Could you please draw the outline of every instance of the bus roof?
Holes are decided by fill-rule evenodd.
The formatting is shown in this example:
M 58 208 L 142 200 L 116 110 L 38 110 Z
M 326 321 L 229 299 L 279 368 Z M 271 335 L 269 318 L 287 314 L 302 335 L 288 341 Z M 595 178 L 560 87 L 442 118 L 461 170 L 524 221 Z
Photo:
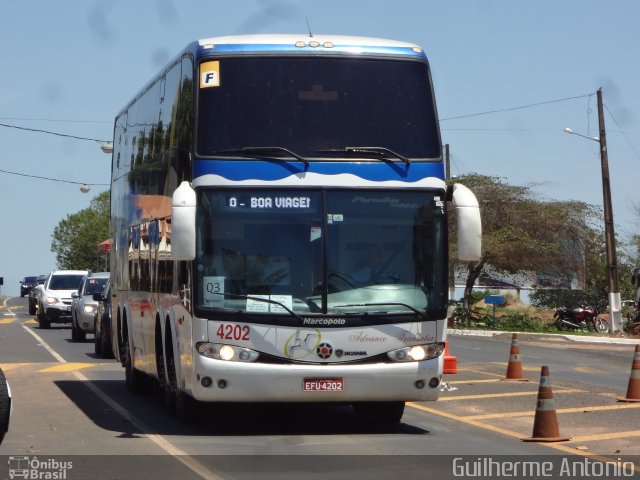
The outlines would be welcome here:
M 293 34 L 256 34 L 252 35 L 226 36 L 205 38 L 198 41 L 200 53 L 225 52 L 232 52 L 303 51 L 307 53 L 328 53 L 333 52 L 395 54 L 424 55 L 422 48 L 415 44 L 407 42 L 384 39 L 352 36 Z

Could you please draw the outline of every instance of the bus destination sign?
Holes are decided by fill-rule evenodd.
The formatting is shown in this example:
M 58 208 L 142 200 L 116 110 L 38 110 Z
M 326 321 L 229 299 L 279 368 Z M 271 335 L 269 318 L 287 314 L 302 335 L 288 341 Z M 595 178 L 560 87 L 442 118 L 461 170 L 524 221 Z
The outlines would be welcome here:
M 311 209 L 310 197 L 300 196 L 286 196 L 278 195 L 270 196 L 230 196 L 226 198 L 227 206 L 233 208 L 258 209 Z

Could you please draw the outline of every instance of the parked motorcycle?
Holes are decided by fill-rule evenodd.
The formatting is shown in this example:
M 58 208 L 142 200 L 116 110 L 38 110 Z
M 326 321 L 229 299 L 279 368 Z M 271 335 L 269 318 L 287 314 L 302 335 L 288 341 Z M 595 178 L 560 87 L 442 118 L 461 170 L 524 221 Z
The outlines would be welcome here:
M 577 330 L 582 329 L 593 330 L 600 333 L 603 333 L 609 330 L 608 322 L 600 317 L 597 309 L 593 307 L 584 306 L 574 309 L 570 309 L 563 307 L 556 308 L 554 313 L 555 325 L 559 330 L 566 329 L 572 329 Z

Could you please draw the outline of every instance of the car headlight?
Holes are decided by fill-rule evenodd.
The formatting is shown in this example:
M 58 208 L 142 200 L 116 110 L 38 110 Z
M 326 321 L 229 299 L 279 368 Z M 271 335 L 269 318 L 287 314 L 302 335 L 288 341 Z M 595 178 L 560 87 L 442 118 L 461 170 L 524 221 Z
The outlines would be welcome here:
M 259 356 L 259 353 L 253 350 L 242 347 L 204 342 L 196 343 L 196 347 L 199 354 L 203 356 L 220 360 L 242 362 L 253 362 L 257 360 Z
M 390 359 L 397 362 L 402 362 L 421 361 L 436 358 L 444 352 L 444 343 L 431 343 L 427 344 L 406 347 L 388 352 L 387 354 Z
M 47 297 L 47 303 L 53 305 L 54 305 L 60 302 L 59 301 L 58 298 L 54 297 Z
M 96 310 L 96 305 L 88 304 L 87 306 L 87 304 L 83 306 L 83 312 L 89 314 L 91 314 L 95 312 Z

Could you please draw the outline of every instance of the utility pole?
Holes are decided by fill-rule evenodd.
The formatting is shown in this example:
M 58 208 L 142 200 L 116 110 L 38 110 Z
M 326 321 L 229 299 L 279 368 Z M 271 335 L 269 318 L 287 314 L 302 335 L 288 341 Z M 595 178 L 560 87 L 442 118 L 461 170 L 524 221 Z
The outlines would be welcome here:
M 599 124 L 599 139 L 601 163 L 603 191 L 603 200 L 607 262 L 607 266 L 609 281 L 609 289 L 608 293 L 609 301 L 609 313 L 610 333 L 612 334 L 622 329 L 621 298 L 619 288 L 619 282 L 613 217 L 607 147 L 606 142 L 606 135 L 602 96 L 602 88 L 597 89 L 597 97 Z
M 445 179 L 448 180 L 451 178 L 450 171 L 450 161 L 449 148 L 449 144 L 445 144 Z

